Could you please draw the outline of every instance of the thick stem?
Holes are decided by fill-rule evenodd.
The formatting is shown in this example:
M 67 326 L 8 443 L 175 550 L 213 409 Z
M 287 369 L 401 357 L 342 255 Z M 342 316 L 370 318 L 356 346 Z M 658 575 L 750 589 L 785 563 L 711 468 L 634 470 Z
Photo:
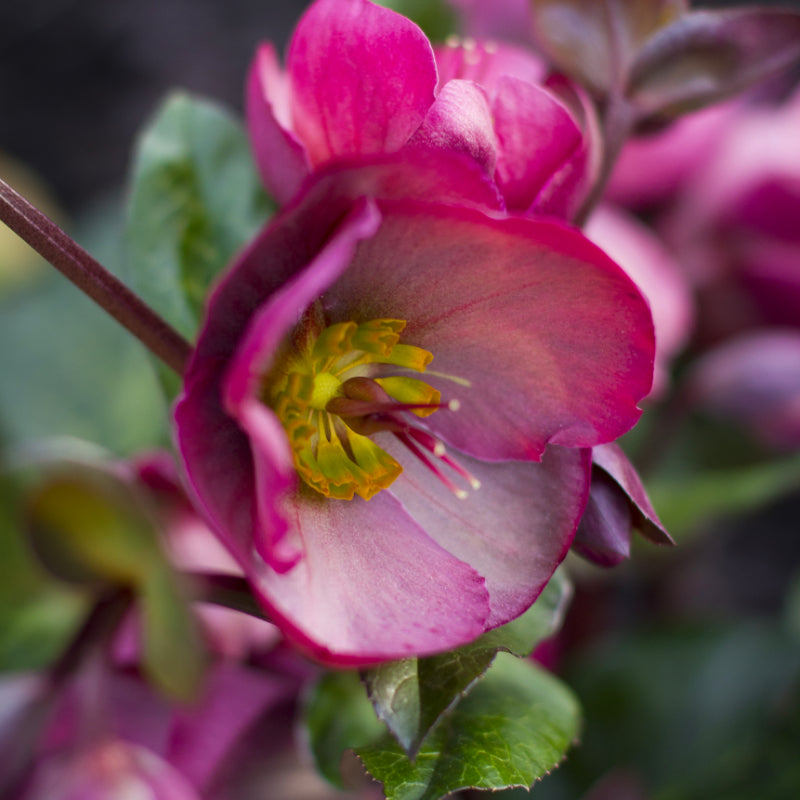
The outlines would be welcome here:
M 574 221 L 578 227 L 582 227 L 588 220 L 592 212 L 601 199 L 623 147 L 631 133 L 636 121 L 636 111 L 623 95 L 611 92 L 607 99 L 603 121 L 603 156 L 599 175 L 589 195 L 583 204 Z
M 144 344 L 151 352 L 179 374 L 183 373 L 192 349 L 187 341 L 53 222 L 0 178 L 0 219 L 21 238 Z
M 211 603 L 235 610 L 263 620 L 269 620 L 268 616 L 255 600 L 246 579 L 235 575 L 215 573 L 188 573 L 187 576 L 192 597 L 195 601 Z

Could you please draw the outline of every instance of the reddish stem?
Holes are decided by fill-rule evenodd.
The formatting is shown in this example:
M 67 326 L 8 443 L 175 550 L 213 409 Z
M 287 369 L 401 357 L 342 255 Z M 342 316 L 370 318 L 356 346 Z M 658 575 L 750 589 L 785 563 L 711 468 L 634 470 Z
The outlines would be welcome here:
M 183 373 L 192 349 L 190 344 L 137 296 L 109 272 L 51 220 L 0 178 L 0 219 L 21 238 L 145 345 L 151 352 L 179 374 Z

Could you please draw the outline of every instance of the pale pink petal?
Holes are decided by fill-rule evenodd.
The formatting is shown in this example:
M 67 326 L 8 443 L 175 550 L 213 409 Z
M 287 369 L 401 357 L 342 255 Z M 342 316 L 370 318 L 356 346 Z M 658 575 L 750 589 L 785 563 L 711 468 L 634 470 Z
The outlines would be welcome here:
M 259 47 L 248 77 L 246 96 L 246 109 L 248 128 L 255 159 L 265 185 L 272 196 L 281 204 L 288 202 L 298 189 L 310 169 L 307 153 L 302 143 L 293 133 L 291 127 L 291 101 L 287 76 L 280 68 L 272 45 L 266 44 Z
M 497 157 L 497 143 L 491 109 L 484 90 L 472 81 L 452 80 L 443 87 L 422 124 L 409 142 L 409 147 L 421 147 L 436 150 L 446 150 L 462 153 L 477 162 L 489 177 L 494 174 Z
M 412 516 L 447 550 L 472 565 L 485 579 L 490 598 L 491 614 L 486 627 L 495 627 L 515 618 L 532 604 L 568 550 L 586 501 L 590 464 L 588 451 L 549 447 L 540 463 L 487 463 L 453 452 L 451 456 L 480 482 L 480 487 L 461 500 L 433 477 L 421 463 L 395 446 L 390 448 L 405 470 L 390 488 Z M 459 477 L 449 473 L 458 484 Z
M 292 94 L 293 129 L 304 144 L 314 166 L 335 157 L 391 152 L 401 148 L 421 123 L 433 101 L 437 78 L 433 52 L 425 34 L 404 16 L 364 0 L 317 0 L 302 17 L 290 45 L 287 64 Z
M 491 460 L 538 459 L 547 443 L 587 446 L 614 439 L 632 426 L 640 414 L 635 404 L 651 389 L 654 343 L 649 310 L 635 286 L 609 258 L 576 231 L 554 223 L 526 220 L 493 220 L 469 210 L 411 203 L 383 204 L 384 221 L 376 236 L 360 245 L 354 263 L 323 299 L 331 319 L 401 318 L 409 321 L 403 339 L 430 351 L 435 356 L 426 380 L 440 388 L 445 398 L 460 400 L 460 411 L 439 411 L 427 419 L 431 428 L 460 451 Z
M 290 513 L 293 528 L 304 547 L 304 558 L 289 572 L 280 574 L 253 563 L 250 573 L 251 584 L 286 634 L 318 659 L 337 666 L 355 665 L 446 650 L 465 643 L 482 633 L 489 612 L 487 591 L 482 577 L 472 568 L 440 547 L 387 491 L 381 492 L 370 500 L 332 501 L 305 489 L 292 501 Z

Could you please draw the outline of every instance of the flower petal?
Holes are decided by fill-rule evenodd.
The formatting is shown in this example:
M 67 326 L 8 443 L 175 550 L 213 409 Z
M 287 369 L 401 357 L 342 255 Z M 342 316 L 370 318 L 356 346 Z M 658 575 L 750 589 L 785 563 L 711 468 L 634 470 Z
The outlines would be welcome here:
M 589 485 L 590 454 L 586 450 L 549 447 L 540 463 L 511 462 L 488 463 L 454 453 L 456 460 L 481 482 L 481 487 L 462 500 L 430 477 L 430 473 L 421 462 L 388 445 L 405 470 L 389 489 L 430 536 L 451 553 L 469 563 L 484 577 L 490 598 L 491 612 L 486 628 L 499 626 L 521 614 L 533 603 L 568 550 L 585 504 Z
M 517 219 L 495 220 L 466 209 L 410 203 L 382 203 L 384 219 L 378 234 L 360 245 L 352 265 L 323 299 L 332 322 L 350 319 L 397 318 L 408 320 L 403 341 L 431 351 L 435 358 L 425 380 L 461 403 L 461 411 L 439 411 L 428 419 L 431 429 L 461 451 L 486 460 L 538 459 L 547 443 L 584 447 L 615 439 L 634 424 L 640 413 L 635 405 L 649 390 L 652 379 L 654 341 L 650 313 L 638 290 L 621 270 L 578 232 L 554 223 Z M 454 376 L 458 383 L 440 376 Z
M 288 76 L 280 69 L 272 44 L 263 44 L 258 50 L 248 77 L 246 96 L 246 110 L 249 133 L 256 162 L 267 189 L 280 204 L 285 204 L 296 192 L 310 169 L 305 147 L 291 131 L 291 102 L 289 94 Z
M 247 322 L 248 289 L 265 289 L 271 276 L 269 266 L 272 258 L 278 278 L 286 268 L 285 254 L 271 251 L 271 245 L 285 244 L 283 225 L 269 226 L 234 268 L 240 283 L 223 284 L 211 299 L 215 309 L 188 370 L 183 394 L 175 407 L 178 444 L 193 493 L 217 534 L 244 566 L 253 546 L 274 569 L 288 570 L 300 555 L 296 542 L 291 541 L 281 502 L 297 483 L 290 448 L 277 417 L 256 399 L 260 373 L 267 368 L 279 342 L 296 320 L 298 315 L 349 262 L 356 240 L 373 232 L 379 218 L 374 205 L 361 201 L 354 208 L 305 270 L 272 295 L 269 302 L 255 316 L 243 337 L 241 329 Z M 225 350 L 233 347 L 241 335 L 242 340 L 231 363 Z M 305 254 L 300 247 L 292 255 L 301 260 Z
M 612 479 L 627 497 L 631 508 L 633 526 L 647 539 L 654 544 L 667 545 L 675 544 L 664 528 L 652 506 L 638 474 L 620 447 L 615 442 L 592 448 L 592 458 L 595 471 L 599 469 Z
M 510 76 L 502 76 L 497 82 L 496 94 L 492 105 L 499 144 L 499 152 L 496 179 L 510 210 L 522 212 L 529 208 L 543 187 L 578 151 L 582 144 L 583 134 L 570 111 L 550 93 L 543 88 Z
M 409 142 L 409 146 L 448 150 L 463 153 L 481 166 L 490 177 L 494 174 L 497 157 L 497 141 L 494 130 L 494 123 L 486 94 L 481 87 L 470 81 L 452 80 L 443 87 L 422 124 Z
M 304 558 L 289 572 L 282 574 L 251 566 L 250 581 L 285 633 L 320 660 L 335 665 L 355 665 L 446 650 L 468 642 L 484 632 L 489 598 L 482 577 L 473 569 L 436 544 L 389 493 L 383 491 L 367 502 L 358 497 L 350 501 L 331 501 L 310 491 L 302 491 L 291 504 L 292 524 L 304 547 Z
M 290 45 L 287 64 L 290 77 L 293 103 L 293 128 L 306 147 L 313 166 L 335 157 L 395 151 L 402 147 L 420 124 L 433 101 L 437 77 L 432 48 L 423 32 L 409 20 L 393 11 L 362 0 L 343 3 L 336 0 L 319 0 L 302 16 Z

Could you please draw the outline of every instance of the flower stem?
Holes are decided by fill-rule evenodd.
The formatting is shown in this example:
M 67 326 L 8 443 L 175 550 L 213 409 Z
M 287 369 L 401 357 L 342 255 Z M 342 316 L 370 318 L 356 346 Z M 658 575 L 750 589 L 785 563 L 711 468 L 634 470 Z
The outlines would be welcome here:
M 137 296 L 109 272 L 51 220 L 0 178 L 0 219 L 21 238 L 138 339 L 156 356 L 181 376 L 192 350 L 190 344 Z
M 257 603 L 246 580 L 235 575 L 211 573 L 187 573 L 191 593 L 194 600 L 215 604 L 235 610 L 265 620 L 269 619 L 265 612 Z

